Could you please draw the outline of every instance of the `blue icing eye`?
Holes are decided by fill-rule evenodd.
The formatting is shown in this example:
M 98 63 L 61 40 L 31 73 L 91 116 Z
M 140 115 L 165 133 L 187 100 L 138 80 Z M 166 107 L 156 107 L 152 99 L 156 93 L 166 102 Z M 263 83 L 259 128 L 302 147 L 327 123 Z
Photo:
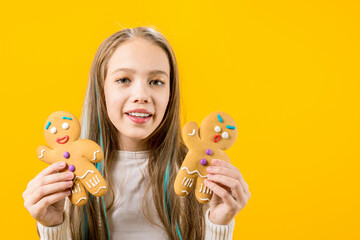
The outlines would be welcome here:
M 235 126 L 233 126 L 227 125 L 226 128 L 233 130 L 235 130 Z
M 220 115 L 219 113 L 217 116 L 217 117 L 220 123 L 223 123 L 223 120 L 221 116 Z
M 62 119 L 72 120 L 72 118 L 68 117 L 62 117 Z
M 46 130 L 48 130 L 48 129 L 51 124 L 51 122 L 49 121 L 46 127 Z

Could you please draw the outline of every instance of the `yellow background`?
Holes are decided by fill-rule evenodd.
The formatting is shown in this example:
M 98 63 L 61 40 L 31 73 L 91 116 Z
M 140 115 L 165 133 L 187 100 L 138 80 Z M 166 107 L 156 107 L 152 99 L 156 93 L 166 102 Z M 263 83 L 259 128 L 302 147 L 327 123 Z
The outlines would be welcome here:
M 359 120 L 359 52 L 359 1 L 316 1 L 312 0 L 282 1 L 143 1 L 123 1 L 9 1 L 0 5 L 1 36 L 0 40 L 1 58 L 1 144 L 2 148 L 1 199 L 1 239 L 37 239 L 35 222 L 23 206 L 22 194 L 28 182 L 47 165 L 36 158 L 36 147 L 45 142 L 42 134 L 44 121 L 51 112 L 64 109 L 80 116 L 90 65 L 97 48 L 106 37 L 125 27 L 153 26 L 165 35 L 173 47 L 179 63 L 182 91 L 184 121 L 194 120 L 200 122 L 210 112 L 220 110 L 227 112 L 235 118 L 239 127 L 238 142 L 227 152 L 250 186 L 252 196 L 246 207 L 237 215 L 234 239 L 360 239 L 359 141 L 360 137 Z

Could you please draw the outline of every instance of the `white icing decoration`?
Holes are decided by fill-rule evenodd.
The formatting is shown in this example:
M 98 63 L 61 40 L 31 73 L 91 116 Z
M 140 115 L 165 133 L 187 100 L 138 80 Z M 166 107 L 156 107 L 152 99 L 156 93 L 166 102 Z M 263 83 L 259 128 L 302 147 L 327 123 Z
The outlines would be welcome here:
M 192 185 L 193 180 L 191 178 L 187 186 L 190 187 L 191 183 Z
M 183 186 L 184 184 L 184 180 L 185 182 L 186 178 L 185 176 L 182 182 Z
M 69 129 L 70 125 L 66 122 L 65 122 L 62 124 L 62 128 L 66 130 Z
M 98 150 L 94 152 L 94 158 L 90 160 L 93 160 L 91 161 L 96 160 L 96 153 L 101 152 Z
M 86 183 L 91 190 L 91 187 L 88 183 L 87 181 Z
M 41 151 L 41 155 L 37 157 L 39 158 L 39 159 L 44 157 L 43 152 L 44 154 L 45 149 L 42 149 Z
M 196 132 L 194 128 L 193 131 L 194 132 L 187 134 L 191 136 L 195 135 L 195 131 Z
M 188 186 L 188 183 L 190 179 L 187 179 L 186 183 L 185 181 L 185 186 Z
M 80 193 L 81 191 L 80 184 L 78 184 L 78 187 Z
M 200 190 L 199 189 L 200 194 L 201 192 L 207 194 L 212 194 L 212 190 L 208 187 L 205 185 L 204 184 L 204 189 L 203 187 L 202 189 L 203 185 L 202 183 Z
M 54 134 L 57 132 L 57 131 L 56 127 L 52 127 L 50 130 L 51 133 Z
M 221 130 L 220 126 L 216 126 L 215 128 L 215 132 L 221 132 Z
M 74 193 L 73 189 L 72 191 L 71 189 L 72 193 L 73 195 Z
M 93 179 L 97 186 L 98 183 L 96 179 L 95 178 L 94 176 Z
M 223 132 L 222 134 L 222 138 L 227 139 L 229 136 L 227 132 Z
M 191 187 L 194 181 L 195 180 L 192 180 L 189 186 L 190 187 Z
M 210 199 L 208 198 L 201 198 L 199 197 L 200 200 L 205 201 L 210 201 Z
M 85 197 L 83 197 L 79 199 L 75 204 L 79 203 L 81 200 L 86 200 L 88 198 Z
M 104 189 L 107 187 L 105 186 L 103 186 L 99 188 L 94 194 L 97 194 L 100 190 L 101 189 L 105 188 Z
M 88 170 L 84 175 L 80 177 L 76 176 L 74 180 L 74 181 L 78 178 L 79 178 L 83 179 L 89 172 L 92 173 L 94 173 L 94 171 L 90 170 Z
M 185 192 L 186 194 L 190 194 L 185 190 L 184 190 L 180 192 Z
M 203 176 L 203 174 L 202 176 L 198 170 L 195 170 L 191 172 L 189 170 L 187 167 L 184 167 L 180 170 L 185 170 L 183 169 L 187 170 L 188 174 L 194 174 L 195 172 L 199 174 L 200 177 L 204 178 L 208 176 L 208 175 Z
M 95 176 L 96 178 L 99 183 L 100 183 L 100 181 L 98 177 L 97 176 L 96 174 Z
M 95 186 L 97 186 L 93 183 L 92 183 L 91 179 L 89 180 L 92 185 Z

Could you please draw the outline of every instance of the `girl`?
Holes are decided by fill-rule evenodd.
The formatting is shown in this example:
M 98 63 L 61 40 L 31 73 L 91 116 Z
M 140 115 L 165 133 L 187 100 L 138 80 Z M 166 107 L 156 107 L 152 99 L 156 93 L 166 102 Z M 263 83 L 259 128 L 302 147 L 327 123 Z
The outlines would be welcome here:
M 231 239 L 234 226 L 234 217 L 246 205 L 250 195 L 249 188 L 238 169 L 229 163 L 214 158 L 212 168 L 208 168 L 209 176 L 206 184 L 214 193 L 210 206 L 199 204 L 192 193 L 183 199 L 174 194 L 173 184 L 178 170 L 188 150 L 182 141 L 179 111 L 179 78 L 177 64 L 172 48 L 161 34 L 150 28 L 139 27 L 132 29 L 127 29 L 114 33 L 101 44 L 92 63 L 87 91 L 82 116 L 82 138 L 87 138 L 97 142 L 103 147 L 105 160 L 96 166 L 101 171 L 109 186 L 109 192 L 102 198 L 91 197 L 84 207 L 74 207 L 66 197 L 71 194 L 69 189 L 72 185 L 74 176 L 71 172 L 55 174 L 67 165 L 63 162 L 50 165 L 30 181 L 23 195 L 26 208 L 38 223 L 38 231 L 42 239 L 202 239 Z

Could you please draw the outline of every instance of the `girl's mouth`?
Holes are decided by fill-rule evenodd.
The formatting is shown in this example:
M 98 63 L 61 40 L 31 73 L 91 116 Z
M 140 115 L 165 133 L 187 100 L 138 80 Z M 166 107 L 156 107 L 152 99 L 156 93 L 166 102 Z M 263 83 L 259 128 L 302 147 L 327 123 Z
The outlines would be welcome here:
M 67 134 L 65 137 L 61 138 L 57 138 L 56 141 L 58 144 L 64 144 L 69 140 L 69 136 Z
M 131 120 L 136 123 L 144 123 L 148 121 L 149 121 L 152 116 L 152 114 L 145 113 L 133 112 L 129 112 L 124 114 Z

